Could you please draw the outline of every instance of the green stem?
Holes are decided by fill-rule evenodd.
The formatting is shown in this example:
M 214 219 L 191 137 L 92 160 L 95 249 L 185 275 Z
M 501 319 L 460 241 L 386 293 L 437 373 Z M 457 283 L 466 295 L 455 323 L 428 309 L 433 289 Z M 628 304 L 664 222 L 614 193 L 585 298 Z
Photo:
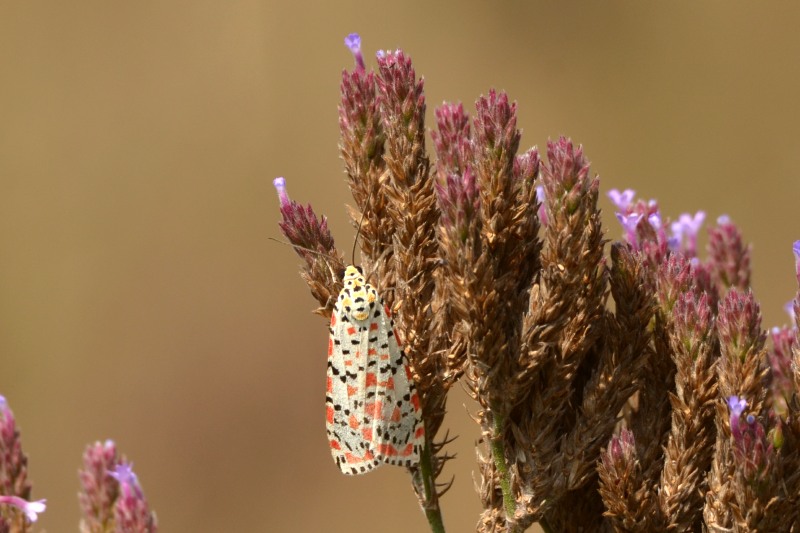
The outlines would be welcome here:
M 512 492 L 511 487 L 510 473 L 506 461 L 503 443 L 504 418 L 500 416 L 497 410 L 492 409 L 493 425 L 493 431 L 494 435 L 491 441 L 491 450 L 496 469 L 500 476 L 500 485 L 503 495 L 504 507 L 507 520 L 511 526 L 508 533 L 514 533 L 522 530 L 515 525 L 514 517 L 516 516 L 516 500 Z
M 421 486 L 417 482 L 418 490 L 422 488 L 422 494 L 424 498 L 423 509 L 431 529 L 432 533 L 445 533 L 445 529 L 436 491 L 433 467 L 433 460 L 430 451 L 429 442 L 426 437 L 424 447 L 420 458 L 419 469 L 418 471 L 421 478 Z

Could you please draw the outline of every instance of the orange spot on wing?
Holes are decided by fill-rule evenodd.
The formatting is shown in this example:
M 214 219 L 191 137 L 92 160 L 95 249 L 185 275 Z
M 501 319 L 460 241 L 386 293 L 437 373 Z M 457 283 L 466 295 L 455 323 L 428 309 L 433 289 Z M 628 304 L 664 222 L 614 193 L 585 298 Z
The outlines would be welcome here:
M 356 331 L 356 328 L 352 326 L 347 329 L 347 334 L 350 335 L 355 335 Z
M 358 388 L 350 385 L 347 385 L 347 391 L 348 397 L 350 397 L 356 395 L 358 392 Z
M 372 331 L 374 331 L 378 329 L 378 324 L 377 322 L 373 322 L 370 326 L 369 330 Z
M 330 440 L 330 447 L 335 450 L 341 450 L 341 447 L 339 442 L 335 440 Z
M 417 412 L 420 408 L 420 403 L 418 395 L 415 392 L 411 397 L 411 402 L 414 407 L 414 408 Z
M 332 337 L 331 339 L 330 337 L 329 340 L 328 355 L 329 357 L 333 355 L 333 346 L 334 346 Z
M 412 454 L 413 452 L 413 445 L 410 443 L 409 443 L 402 452 L 401 455 L 404 456 L 408 456 Z
M 377 379 L 375 374 L 373 373 L 367 373 L 366 378 L 366 386 L 372 386 L 377 385 Z
M 328 424 L 332 424 L 333 423 L 334 415 L 334 411 L 332 407 L 328 405 L 326 412 L 326 419 Z
M 368 441 L 371 441 L 373 437 L 373 432 L 371 427 L 364 427 L 366 428 L 362 428 L 362 438 Z
M 349 452 L 348 452 L 346 453 L 345 454 L 345 458 L 348 463 L 357 463 L 362 461 L 362 459 L 356 456 Z
M 359 426 L 358 420 L 355 416 L 351 414 L 349 420 L 349 426 L 353 429 L 357 429 Z
M 401 418 L 401 412 L 399 408 L 395 407 L 390 420 L 393 422 L 399 422 Z
M 331 326 L 332 326 L 336 325 L 336 317 L 335 313 L 331 315 Z
M 373 348 L 369 348 L 368 351 L 368 355 L 369 355 L 373 356 L 377 354 L 377 351 Z
M 378 444 L 378 453 L 379 453 L 385 456 L 394 456 L 398 455 L 397 450 L 390 444 Z
M 385 353 L 380 356 L 380 360 L 383 361 L 388 360 L 390 357 L 388 353 Z
M 379 418 L 383 407 L 383 403 L 379 402 L 367 403 L 365 405 L 365 414 L 370 417 L 375 418 Z
M 424 427 L 421 423 L 416 430 L 415 434 L 415 438 L 420 438 L 424 436 Z
M 327 392 L 332 392 L 332 384 L 333 382 L 331 377 L 327 377 Z

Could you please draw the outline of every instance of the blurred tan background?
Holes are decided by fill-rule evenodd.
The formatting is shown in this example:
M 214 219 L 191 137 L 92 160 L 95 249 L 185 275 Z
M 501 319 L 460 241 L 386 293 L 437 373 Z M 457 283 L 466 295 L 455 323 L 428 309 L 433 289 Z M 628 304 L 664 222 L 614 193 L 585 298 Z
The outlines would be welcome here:
M 595 2 L 351 2 L 190 1 L 170 2 L 3 2 L 0 10 L 0 393 L 7 396 L 22 428 L 35 495 L 50 502 L 40 525 L 49 532 L 77 531 L 77 471 L 85 444 L 110 437 L 130 456 L 164 532 L 276 531 L 426 531 L 404 471 L 387 467 L 361 478 L 342 477 L 330 459 L 322 421 L 327 325 L 308 311 L 315 305 L 295 271 L 298 261 L 290 249 L 266 239 L 279 236 L 277 202 L 271 180 L 285 175 L 291 196 L 327 214 L 341 248 L 349 250 L 353 237 L 343 207 L 349 200 L 336 147 L 339 72 L 353 63 L 341 40 L 351 31 L 361 32 L 368 65 L 378 48 L 404 48 L 426 80 L 430 125 L 433 108 L 444 100 L 461 100 L 472 111 L 475 97 L 496 86 L 518 101 L 525 148 L 564 133 L 583 144 L 604 189 L 632 187 L 644 197 L 659 198 L 666 215 L 706 208 L 711 220 L 727 212 L 754 244 L 754 286 L 764 308 L 765 327 L 788 322 L 781 307 L 795 293 L 791 243 L 800 237 L 798 224 L 800 8 L 785 3 L 727 2 Z M 480 508 L 473 487 L 475 429 L 462 391 L 452 397 L 448 424 L 460 437 L 450 450 L 460 454 L 447 471 L 457 482 L 442 504 L 449 532 L 472 531 Z M 621 235 L 615 220 L 607 215 L 609 237 Z

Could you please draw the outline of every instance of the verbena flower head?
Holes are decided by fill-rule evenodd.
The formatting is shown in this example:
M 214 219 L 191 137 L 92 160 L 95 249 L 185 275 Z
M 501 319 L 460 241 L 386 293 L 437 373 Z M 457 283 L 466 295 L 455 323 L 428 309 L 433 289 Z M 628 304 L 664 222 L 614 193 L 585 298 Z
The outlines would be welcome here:
M 761 486 L 762 482 L 768 478 L 775 463 L 774 440 L 781 441 L 781 436 L 773 436 L 772 441 L 766 434 L 762 423 L 752 414 L 748 414 L 744 425 L 739 427 L 737 433 L 732 432 L 734 444 L 733 449 L 737 469 L 745 480 L 753 486 L 758 493 L 772 488 Z M 733 424 L 733 409 L 731 416 Z
M 305 208 L 289 198 L 286 188 L 286 180 L 282 177 L 278 177 L 273 181 L 280 203 L 280 209 L 283 219 L 279 224 L 284 234 L 296 248 L 297 253 L 309 261 L 313 260 L 307 250 L 318 251 L 324 253 L 333 249 L 333 240 L 327 225 L 327 221 L 325 217 L 318 218 L 309 204 Z
M 24 500 L 30 500 L 31 486 L 27 478 L 27 458 L 23 451 L 19 432 L 14 414 L 5 397 L 0 396 L 0 494 L 20 497 Z
M 446 103 L 435 109 L 436 129 L 430 132 L 437 153 L 436 169 L 440 182 L 452 173 L 462 174 L 471 166 L 473 157 L 471 135 L 470 120 L 461 103 L 456 104 Z
M 718 286 L 725 290 L 735 288 L 744 291 L 750 287 L 750 246 L 745 243 L 738 228 L 726 214 L 717 218 L 717 225 L 709 230 L 708 252 L 709 258 L 709 265 L 713 276 Z
M 157 529 L 155 514 L 150 511 L 142 489 L 135 474 L 132 469 L 132 464 L 122 462 L 117 464 L 114 470 L 107 473 L 119 482 L 119 495 L 114 505 L 114 517 L 116 532 L 121 533 L 127 532 L 146 533 L 155 533 Z
M 93 531 L 106 531 L 113 522 L 113 506 L 119 494 L 119 484 L 111 474 L 116 468 L 121 459 L 118 457 L 116 445 L 111 439 L 103 442 L 98 441 L 86 447 L 83 456 L 83 465 L 79 473 L 81 488 L 79 499 L 83 515 L 82 522 L 82 530 Z

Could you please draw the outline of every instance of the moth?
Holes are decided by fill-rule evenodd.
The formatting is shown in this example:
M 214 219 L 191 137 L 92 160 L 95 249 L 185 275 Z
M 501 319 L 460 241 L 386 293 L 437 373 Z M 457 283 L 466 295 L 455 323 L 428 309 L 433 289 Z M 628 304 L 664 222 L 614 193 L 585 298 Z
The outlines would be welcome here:
M 327 370 L 326 425 L 331 451 L 336 464 L 344 474 L 352 475 L 365 473 L 384 463 L 409 467 L 417 465 L 424 442 L 424 426 L 421 419 L 420 402 L 406 357 L 401 348 L 390 312 L 375 288 L 367 283 L 360 267 L 347 266 L 343 278 L 344 286 L 339 295 L 331 317 Z

